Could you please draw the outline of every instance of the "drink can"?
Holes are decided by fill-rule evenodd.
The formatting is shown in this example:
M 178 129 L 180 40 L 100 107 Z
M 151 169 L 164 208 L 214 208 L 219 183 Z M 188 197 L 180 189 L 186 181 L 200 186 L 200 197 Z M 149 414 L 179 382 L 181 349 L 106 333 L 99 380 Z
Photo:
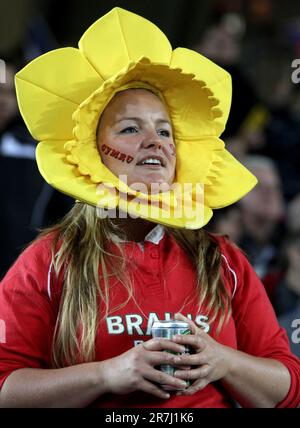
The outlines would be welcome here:
M 163 320 L 159 320 L 153 322 L 152 329 L 152 334 L 153 338 L 157 338 L 172 339 L 175 335 L 180 334 L 190 334 L 189 324 L 184 321 L 171 320 L 167 321 Z M 160 365 L 160 370 L 172 376 L 174 376 L 175 371 L 178 369 L 177 367 L 169 364 Z M 173 353 L 177 355 L 189 354 L 190 352 L 189 347 L 185 346 L 185 351 L 182 353 L 177 353 L 170 351 L 165 351 Z M 166 390 L 180 390 L 180 388 L 173 387 L 168 385 L 162 385 L 162 388 Z

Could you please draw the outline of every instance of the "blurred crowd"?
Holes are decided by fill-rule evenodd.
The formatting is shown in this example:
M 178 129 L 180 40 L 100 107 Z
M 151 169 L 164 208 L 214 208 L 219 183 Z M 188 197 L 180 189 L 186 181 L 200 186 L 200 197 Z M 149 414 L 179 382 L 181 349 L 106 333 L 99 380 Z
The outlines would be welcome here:
M 264 285 L 280 322 L 287 330 L 293 352 L 300 357 L 300 84 L 292 83 L 290 63 L 286 65 L 285 73 L 271 71 L 273 81 L 272 92 L 265 98 L 257 89 L 255 78 L 255 58 L 248 59 L 248 63 L 253 65 L 252 75 L 246 72 L 242 58 L 244 37 L 247 30 L 247 23 L 242 14 L 226 13 L 219 13 L 192 47 L 229 71 L 232 75 L 233 87 L 232 108 L 226 130 L 222 136 L 229 151 L 251 170 L 258 179 L 258 185 L 238 203 L 224 209 L 216 210 L 213 219 L 206 228 L 210 231 L 226 235 L 243 249 Z M 18 111 L 13 80 L 15 72 L 36 55 L 58 47 L 47 28 L 40 23 L 32 27 L 22 48 L 0 57 L 6 62 L 6 84 L 0 83 L 0 153 L 1 201 L 0 222 L 1 232 L 0 277 L 2 277 L 21 251 L 36 235 L 38 230 L 54 222 L 68 211 L 75 201 L 57 192 L 45 183 L 38 172 L 35 161 L 35 142 L 28 133 Z M 291 60 L 300 56 L 300 17 L 298 23 L 294 18 L 288 32 L 282 32 L 291 53 Z
M 295 84 L 291 78 L 292 69 L 287 68 L 286 75 L 279 73 L 274 82 L 272 92 L 266 100 L 258 94 L 256 82 L 250 79 L 243 71 L 240 60 L 242 34 L 244 30 L 243 20 L 237 16 L 226 14 L 207 30 L 197 46 L 198 51 L 209 57 L 228 70 L 232 74 L 233 88 L 232 108 L 227 128 L 222 137 L 229 151 L 241 161 L 258 179 L 258 185 L 238 203 L 221 210 L 215 211 L 213 219 L 207 227 L 210 231 L 226 235 L 238 245 L 246 254 L 265 287 L 281 325 L 287 330 L 293 352 L 300 357 L 300 107 L 300 85 Z M 300 20 L 292 22 L 293 31 L 297 36 L 292 39 L 290 48 L 291 58 L 300 53 Z

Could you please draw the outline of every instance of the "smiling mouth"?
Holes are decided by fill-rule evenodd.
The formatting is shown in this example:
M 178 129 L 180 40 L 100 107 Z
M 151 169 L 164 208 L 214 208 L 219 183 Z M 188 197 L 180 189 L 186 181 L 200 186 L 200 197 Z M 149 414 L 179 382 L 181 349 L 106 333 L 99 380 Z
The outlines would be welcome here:
M 136 165 L 138 166 L 145 167 L 149 169 L 158 169 L 163 168 L 165 167 L 160 164 L 139 164 L 141 165 Z

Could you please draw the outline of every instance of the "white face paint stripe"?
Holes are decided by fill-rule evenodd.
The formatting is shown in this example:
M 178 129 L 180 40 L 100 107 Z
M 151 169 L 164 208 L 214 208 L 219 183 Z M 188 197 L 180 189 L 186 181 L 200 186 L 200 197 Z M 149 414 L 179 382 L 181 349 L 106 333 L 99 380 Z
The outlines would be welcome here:
M 234 279 L 234 289 L 232 293 L 232 297 L 231 298 L 233 299 L 237 289 L 237 276 L 235 271 L 231 268 L 227 259 L 225 255 L 221 254 L 221 255 L 225 260 L 227 266 L 229 270 L 232 274 Z

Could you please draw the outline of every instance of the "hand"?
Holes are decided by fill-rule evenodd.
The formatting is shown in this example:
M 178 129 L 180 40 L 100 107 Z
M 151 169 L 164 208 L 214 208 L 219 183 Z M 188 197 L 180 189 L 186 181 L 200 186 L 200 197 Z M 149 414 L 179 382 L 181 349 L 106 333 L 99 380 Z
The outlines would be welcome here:
M 186 387 L 186 382 L 165 373 L 154 367 L 163 364 L 174 364 L 174 355 L 164 350 L 180 353 L 184 351 L 184 347 L 167 339 L 154 338 L 137 346 L 122 354 L 114 358 L 102 362 L 104 376 L 105 388 L 108 393 L 119 394 L 127 394 L 136 391 L 143 391 L 163 399 L 169 398 L 170 394 L 163 390 L 160 385 L 169 385 L 178 389 Z
M 199 328 L 198 328 L 194 322 L 185 317 L 181 314 L 176 314 L 176 319 L 188 322 L 191 331 L 191 335 L 176 335 L 173 339 L 176 343 L 188 346 L 194 349 L 194 353 L 190 355 L 187 354 L 175 357 L 175 361 L 176 365 L 193 366 L 194 368 L 190 370 L 177 370 L 175 373 L 175 377 L 182 379 L 189 380 L 193 382 L 190 387 L 177 393 L 181 395 L 191 395 L 198 391 L 203 389 L 211 382 L 217 381 L 225 376 L 229 369 L 229 365 L 230 357 L 228 348 L 225 346 L 220 344 Z

